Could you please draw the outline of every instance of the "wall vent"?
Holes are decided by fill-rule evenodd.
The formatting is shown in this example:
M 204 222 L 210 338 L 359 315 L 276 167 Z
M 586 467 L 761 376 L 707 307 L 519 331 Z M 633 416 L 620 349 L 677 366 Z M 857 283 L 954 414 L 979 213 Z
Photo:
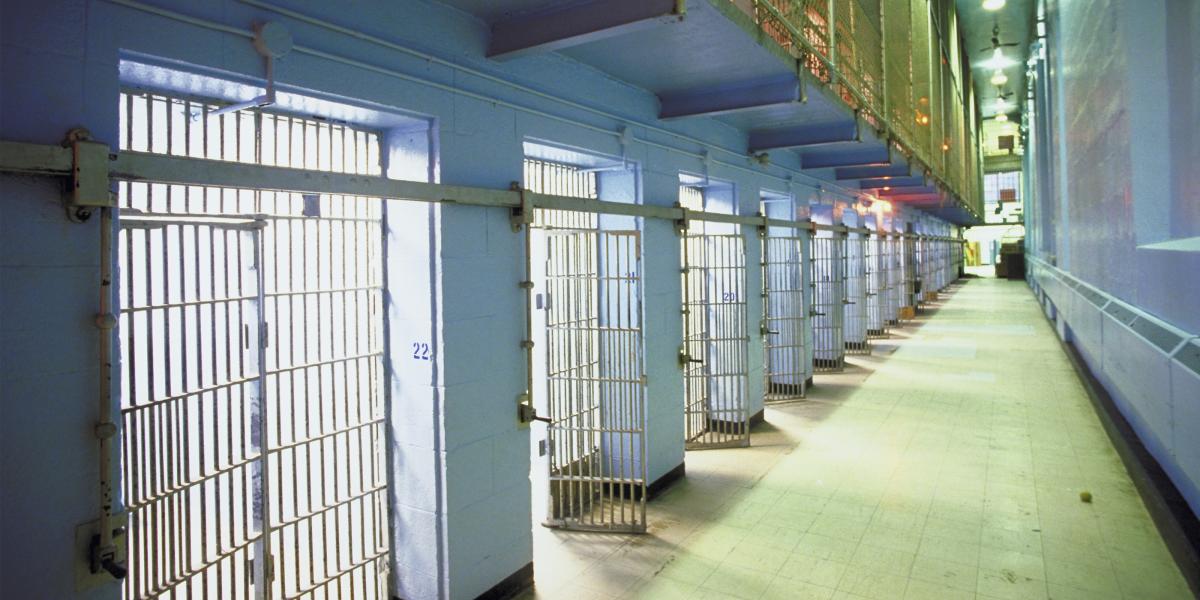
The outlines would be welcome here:
M 1130 328 L 1140 336 L 1154 345 L 1168 355 L 1179 345 L 1183 338 L 1163 327 L 1139 315 L 1133 322 L 1129 324 Z
M 1127 326 L 1132 324 L 1133 320 L 1138 317 L 1135 313 L 1116 302 L 1112 302 L 1104 309 L 1106 313 L 1113 317 L 1117 321 Z
M 1174 357 L 1176 361 L 1200 378 L 1200 340 L 1194 340 L 1190 343 L 1185 345 Z

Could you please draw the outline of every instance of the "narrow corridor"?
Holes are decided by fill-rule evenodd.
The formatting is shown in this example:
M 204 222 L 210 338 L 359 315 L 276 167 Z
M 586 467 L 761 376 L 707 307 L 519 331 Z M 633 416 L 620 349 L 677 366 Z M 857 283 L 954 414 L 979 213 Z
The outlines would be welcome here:
M 932 309 L 876 344 L 871 357 L 852 357 L 846 373 L 819 377 L 807 400 L 767 408 L 767 424 L 756 429 L 749 449 L 688 452 L 686 479 L 650 504 L 650 535 L 610 536 L 552 531 L 535 524 L 536 598 L 811 598 L 1024 599 L 1189 598 L 1188 589 L 1098 420 L 1080 382 L 1029 290 L 1021 281 L 971 279 L 952 287 Z M 1092 503 L 1081 502 L 1081 491 L 1092 494 Z

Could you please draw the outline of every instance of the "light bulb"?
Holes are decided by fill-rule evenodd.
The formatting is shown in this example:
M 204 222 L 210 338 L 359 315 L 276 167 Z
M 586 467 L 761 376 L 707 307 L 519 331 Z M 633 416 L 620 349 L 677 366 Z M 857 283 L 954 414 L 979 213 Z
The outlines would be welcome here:
M 1005 6 L 1007 0 L 983 0 L 982 7 L 986 10 L 990 11 L 994 11 L 999 10 Z
M 991 84 L 997 86 L 1001 86 L 1008 82 L 1008 78 L 1004 72 L 1000 70 L 996 70 L 992 76 L 990 80 Z
M 995 120 L 999 122 L 1007 122 L 1008 120 L 1008 115 L 1005 113 L 1000 113 L 995 116 Z

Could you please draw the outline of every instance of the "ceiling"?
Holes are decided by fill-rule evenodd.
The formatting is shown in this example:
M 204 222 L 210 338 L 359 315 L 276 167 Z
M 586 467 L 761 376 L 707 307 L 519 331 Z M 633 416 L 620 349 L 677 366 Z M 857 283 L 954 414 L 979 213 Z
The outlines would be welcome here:
M 1012 93 L 1007 98 L 1008 107 L 1005 111 L 1012 121 L 1019 123 L 1026 82 L 1024 61 L 1028 54 L 1030 43 L 1034 40 L 1036 0 L 1007 0 L 1004 7 L 996 11 L 985 10 L 982 6 L 982 0 L 955 0 L 959 18 L 959 24 L 969 58 L 982 117 L 986 119 L 994 117 L 999 111 L 995 103 L 1000 93 Z M 995 25 L 999 27 L 999 42 L 1004 43 L 1016 42 L 1017 46 L 1003 47 L 1003 54 L 1013 62 L 1003 71 L 1009 79 L 1000 92 L 990 81 L 994 72 L 989 63 L 993 55 L 991 39 Z

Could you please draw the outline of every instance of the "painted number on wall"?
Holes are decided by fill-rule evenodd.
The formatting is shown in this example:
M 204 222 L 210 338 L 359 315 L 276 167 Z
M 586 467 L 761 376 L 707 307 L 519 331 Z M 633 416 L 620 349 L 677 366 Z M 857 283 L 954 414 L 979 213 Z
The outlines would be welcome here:
M 413 354 L 413 360 L 430 360 L 430 349 L 428 343 L 412 342 Z
M 722 295 L 722 301 L 727 302 L 737 302 L 737 296 L 736 292 L 724 292 Z

